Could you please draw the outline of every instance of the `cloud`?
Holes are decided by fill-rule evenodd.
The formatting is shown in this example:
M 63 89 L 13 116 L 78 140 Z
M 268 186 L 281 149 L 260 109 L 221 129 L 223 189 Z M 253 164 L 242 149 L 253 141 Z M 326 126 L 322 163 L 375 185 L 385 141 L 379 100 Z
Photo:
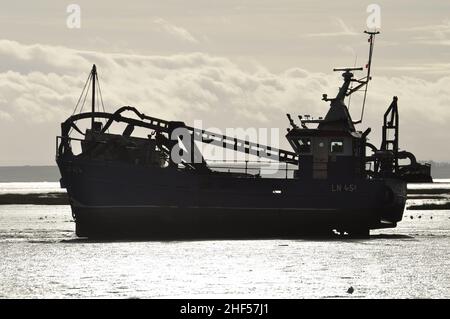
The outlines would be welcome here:
M 414 43 L 431 45 L 450 46 L 450 39 L 445 39 L 427 38 L 420 38 L 422 39 L 417 39 L 412 42 Z
M 223 115 L 240 124 L 249 124 L 251 115 L 257 115 L 267 126 L 272 122 L 274 113 L 281 112 L 278 116 L 284 120 L 283 109 L 298 103 L 304 104 L 307 109 L 312 110 L 315 104 L 313 100 L 318 99 L 317 91 L 330 84 L 323 74 L 308 72 L 299 68 L 288 70 L 281 74 L 274 74 L 261 67 L 253 72 L 245 71 L 228 59 L 200 53 L 194 53 L 166 56 L 149 56 L 121 54 L 109 54 L 42 45 L 24 45 L 14 41 L 0 40 L 0 58 L 10 60 L 9 66 L 13 70 L 4 70 L 0 75 L 0 80 L 5 96 L 3 100 L 15 107 L 9 108 L 2 104 L 2 108 L 13 117 L 24 118 L 28 121 L 42 121 L 59 118 L 70 113 L 77 99 L 92 64 L 97 64 L 105 101 L 110 109 L 126 104 L 136 105 L 148 112 L 158 113 L 162 116 L 195 119 L 202 117 L 213 119 L 218 115 Z
M 450 20 L 447 19 L 438 24 L 429 25 L 414 27 L 400 29 L 400 31 L 407 32 L 414 32 L 417 34 L 412 38 L 412 42 L 420 44 L 433 45 L 450 46 Z
M 402 72 L 403 75 L 407 72 L 418 74 L 441 75 L 450 75 L 450 63 L 424 63 L 420 64 L 409 65 L 397 66 L 399 65 L 393 66 L 383 66 L 378 68 L 379 70 L 398 71 Z
M 190 32 L 183 28 L 176 26 L 161 18 L 158 18 L 154 20 L 154 21 L 159 31 L 164 32 L 179 40 L 195 44 L 199 42 Z
M 3 111 L 0 111 L 0 120 L 8 121 L 12 121 L 12 117 L 7 113 Z
M 317 33 L 313 33 L 307 34 L 304 36 L 311 37 L 326 37 L 347 36 L 351 36 L 360 35 L 360 33 L 355 32 L 353 28 L 349 27 L 342 19 L 338 18 L 333 18 L 332 21 L 334 25 L 335 28 L 340 29 L 340 31 L 331 32 Z
M 126 54 L 114 54 L 76 50 L 64 47 L 35 44 L 30 45 L 7 40 L 0 40 L 0 60 L 9 62 L 0 66 L 0 125 L 2 132 L 0 140 L 0 149 L 10 148 L 12 152 L 6 152 L 2 155 L 11 161 L 33 159 L 45 163 L 51 162 L 54 150 L 54 136 L 59 133 L 59 124 L 72 113 L 84 83 L 93 63 L 97 65 L 104 100 L 107 111 L 112 111 L 123 105 L 135 106 L 146 114 L 170 120 L 182 120 L 191 125 L 196 120 L 203 120 L 204 128 L 214 126 L 224 129 L 228 127 L 281 127 L 280 137 L 288 124 L 285 114 L 290 113 L 295 117 L 300 114 L 310 114 L 318 117 L 324 115 L 329 106 L 320 99 L 323 93 L 333 96 L 340 84 L 340 76 L 336 73 L 324 74 L 300 68 L 292 68 L 280 73 L 273 73 L 260 66 L 251 71 L 245 70 L 228 59 L 201 53 L 193 53 L 165 56 L 153 56 Z M 381 118 L 393 95 L 398 95 L 401 117 L 401 145 L 405 145 L 420 158 L 450 159 L 447 148 L 450 117 L 450 76 L 444 76 L 434 81 L 427 81 L 411 77 L 375 77 L 370 86 L 363 129 L 368 125 L 374 129 L 371 135 L 374 143 L 379 144 Z M 361 97 L 356 94 L 352 99 L 351 111 L 355 118 L 359 117 Z M 10 143 L 14 139 L 19 146 L 26 141 L 27 147 L 18 148 Z
M 426 31 L 430 31 L 434 32 L 437 31 L 450 32 L 450 20 L 446 19 L 448 20 L 443 20 L 442 23 L 438 24 L 426 25 L 414 27 L 404 28 L 400 29 L 400 31 L 409 32 Z

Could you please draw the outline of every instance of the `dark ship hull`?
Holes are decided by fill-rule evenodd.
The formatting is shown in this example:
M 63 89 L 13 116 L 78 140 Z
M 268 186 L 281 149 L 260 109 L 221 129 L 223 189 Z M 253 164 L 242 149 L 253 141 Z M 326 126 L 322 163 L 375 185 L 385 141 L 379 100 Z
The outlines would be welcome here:
M 309 115 L 299 116 L 300 126 L 287 114 L 290 124 L 286 137 L 293 150 L 288 151 L 188 126 L 183 122 L 163 120 L 145 115 L 133 107 L 125 106 L 112 113 L 96 111 L 95 94 L 98 79 L 95 64 L 78 101 L 85 101 L 88 91 L 87 87 L 92 80 L 92 112 L 72 115 L 61 126 L 61 135 L 57 139 L 57 161 L 62 177 L 61 184 L 67 189 L 78 236 L 87 237 L 151 237 L 158 238 L 241 237 L 294 237 L 303 235 L 336 233 L 367 236 L 371 229 L 394 227 L 402 218 L 406 200 L 406 181 L 431 180 L 430 165 L 418 163 L 412 153 L 399 150 L 399 115 L 396 96 L 383 116 L 382 143 L 379 149 L 367 141 L 370 128 L 360 132 L 354 126 L 362 122 L 364 101 L 360 121 L 353 121 L 344 100 L 353 93 L 365 88 L 363 102 L 367 92 L 367 85 L 371 78 L 370 69 L 375 32 L 367 32 L 369 36 L 369 60 L 366 77 L 356 79 L 352 72 L 364 70 L 360 68 L 334 69 L 342 72 L 344 82 L 334 99 L 324 94 L 322 99 L 331 103 L 325 118 L 311 119 Z M 245 155 L 245 168 L 238 171 L 217 171 L 203 155 L 197 144 L 205 144 Z M 286 168 L 285 178 L 263 177 L 259 174 L 250 174 L 247 169 L 248 155 L 268 159 L 270 163 L 277 163 Z M 112 123 L 126 124 L 122 133 L 109 134 Z M 78 120 L 91 120 L 91 127 L 83 132 L 77 125 Z M 136 126 L 150 133 L 145 137 L 131 136 Z M 74 153 L 74 142 L 80 142 L 81 152 Z M 71 138 L 72 130 L 82 135 L 82 139 Z M 409 165 L 399 164 L 409 158 Z M 288 164 L 293 174 L 288 177 Z
M 239 178 L 223 175 L 200 175 L 196 173 L 126 164 L 100 162 L 93 160 L 76 160 L 70 161 L 58 160 L 63 183 L 67 188 L 76 225 L 76 235 L 83 237 L 147 237 L 162 238 L 241 237 L 291 237 L 316 234 L 329 234 L 334 229 L 340 232 L 346 231 L 354 235 L 367 235 L 369 229 L 393 227 L 401 220 L 406 198 L 406 187 L 403 181 L 392 179 L 316 180 L 305 183 L 295 179 L 263 178 Z

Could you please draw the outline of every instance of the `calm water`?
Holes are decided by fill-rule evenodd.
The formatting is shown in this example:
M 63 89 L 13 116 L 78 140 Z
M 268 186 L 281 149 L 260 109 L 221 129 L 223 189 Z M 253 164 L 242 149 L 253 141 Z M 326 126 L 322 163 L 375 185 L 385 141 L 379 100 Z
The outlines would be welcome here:
M 0 207 L 0 297 L 50 298 L 89 297 L 128 298 L 216 297 L 313 298 L 353 297 L 360 298 L 429 298 L 450 297 L 450 211 L 406 211 L 404 219 L 396 229 L 373 231 L 369 240 L 265 240 L 141 242 L 95 242 L 77 239 L 74 235 L 74 227 L 69 206 L 5 205 Z M 47 185 L 14 185 L 20 192 L 37 192 L 35 188 L 55 188 Z M 355 290 L 351 296 L 345 292 L 351 285 Z M 8 187 L 3 183 L 0 187 L 1 192 L 13 192 L 4 189 Z

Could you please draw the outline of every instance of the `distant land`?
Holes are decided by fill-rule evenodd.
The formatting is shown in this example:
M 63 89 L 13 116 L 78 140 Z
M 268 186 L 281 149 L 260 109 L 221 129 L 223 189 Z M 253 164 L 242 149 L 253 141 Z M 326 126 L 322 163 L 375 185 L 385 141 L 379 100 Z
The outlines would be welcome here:
M 60 178 L 60 174 L 58 168 L 54 166 L 0 166 L 0 182 L 58 182 Z M 433 178 L 450 178 L 450 163 L 429 162 L 433 165 L 431 169 Z
M 429 162 L 431 165 L 431 174 L 433 178 L 450 178 L 450 163 L 446 162 L 439 162 L 429 161 Z
M 60 178 L 60 174 L 57 166 L 0 166 L 0 182 L 58 182 Z

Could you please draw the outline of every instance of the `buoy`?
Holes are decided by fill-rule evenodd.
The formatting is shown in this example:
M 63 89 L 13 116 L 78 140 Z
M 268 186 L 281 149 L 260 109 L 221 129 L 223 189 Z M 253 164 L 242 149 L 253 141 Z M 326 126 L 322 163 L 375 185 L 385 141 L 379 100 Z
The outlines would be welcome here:
M 347 291 L 347 293 L 352 294 L 354 292 L 354 288 L 351 286 L 350 286 Z

